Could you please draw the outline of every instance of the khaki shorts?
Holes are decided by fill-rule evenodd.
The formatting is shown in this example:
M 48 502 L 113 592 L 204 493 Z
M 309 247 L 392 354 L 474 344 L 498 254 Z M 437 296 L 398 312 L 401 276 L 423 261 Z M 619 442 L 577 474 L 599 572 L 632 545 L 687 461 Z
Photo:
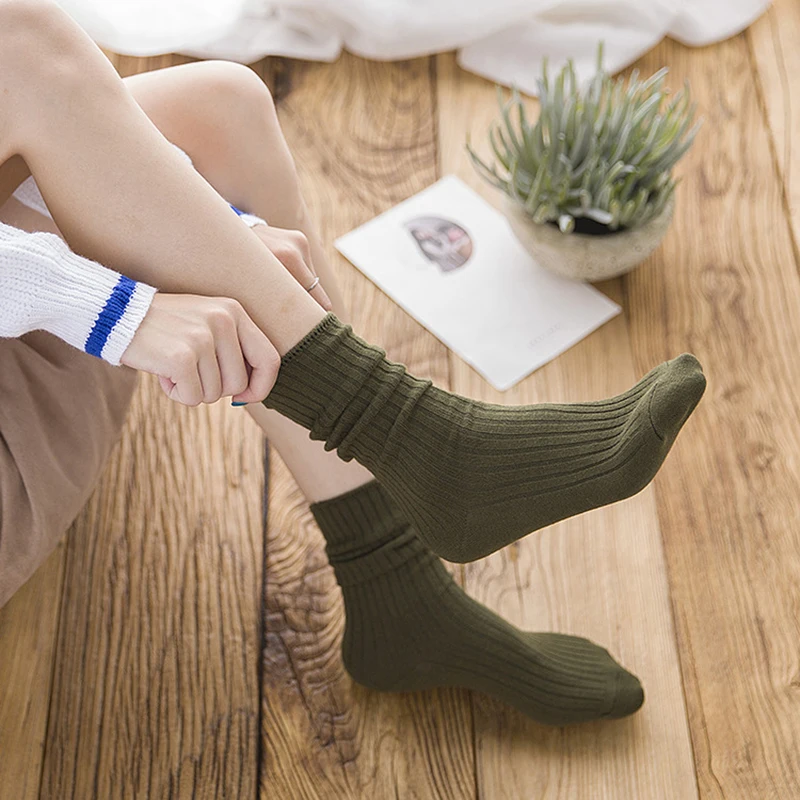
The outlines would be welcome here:
M 49 334 L 37 331 L 18 339 L 0 339 L 0 608 L 50 554 L 88 499 L 113 446 L 118 439 L 136 382 L 136 372 L 123 367 L 114 367 L 69 346 Z

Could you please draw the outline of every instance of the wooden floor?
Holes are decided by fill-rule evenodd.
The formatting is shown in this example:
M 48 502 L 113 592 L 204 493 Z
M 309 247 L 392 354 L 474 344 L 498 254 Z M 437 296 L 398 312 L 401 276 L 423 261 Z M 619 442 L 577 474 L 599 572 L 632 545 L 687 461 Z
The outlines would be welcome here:
M 633 719 L 572 729 L 544 729 L 488 698 L 457 690 L 402 696 L 377 695 L 352 684 L 340 664 L 342 609 L 322 540 L 293 481 L 245 414 L 225 406 L 186 410 L 162 400 L 154 383 L 144 380 L 123 438 L 95 495 L 52 557 L 0 613 L 0 798 L 31 798 L 421 798 L 672 800 L 786 800 L 800 796 L 800 268 L 800 154 L 791 141 L 800 124 L 800 9 L 794 0 L 781 0 L 745 34 L 702 50 L 664 42 L 637 64 L 647 73 L 668 64 L 674 88 L 689 78 L 706 125 L 682 166 L 675 222 L 663 246 L 638 272 L 601 286 L 626 312 L 506 394 L 496 392 L 330 249 L 360 331 L 417 372 L 463 394 L 508 403 L 597 398 L 623 390 L 655 363 L 686 350 L 698 354 L 709 377 L 709 391 L 653 485 L 631 500 L 557 525 L 455 573 L 469 592 L 524 628 L 579 632 L 603 643 L 644 680 L 648 702 Z M 494 203 L 499 199 L 476 180 L 464 154 L 465 133 L 479 140 L 496 107 L 492 85 L 459 70 L 451 54 L 396 64 L 375 64 L 347 56 L 331 66 L 271 59 L 254 66 L 272 88 L 314 212 L 327 242 L 449 173 L 457 173 Z M 172 63 L 172 59 L 117 59 L 123 74 Z

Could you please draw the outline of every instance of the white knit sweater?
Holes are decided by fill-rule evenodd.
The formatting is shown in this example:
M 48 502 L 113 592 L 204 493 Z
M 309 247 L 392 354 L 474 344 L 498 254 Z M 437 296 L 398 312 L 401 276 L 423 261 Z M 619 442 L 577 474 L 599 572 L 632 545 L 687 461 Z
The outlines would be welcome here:
M 48 331 L 75 347 L 117 365 L 150 308 L 156 289 L 143 283 L 134 281 L 100 264 L 75 254 L 58 236 L 48 233 L 28 233 L 0 222 L 0 337 L 17 337 L 34 330 Z M 47 216 L 49 212 L 33 178 L 29 178 L 14 192 L 17 200 Z M 263 219 L 233 209 L 247 225 L 265 224 Z

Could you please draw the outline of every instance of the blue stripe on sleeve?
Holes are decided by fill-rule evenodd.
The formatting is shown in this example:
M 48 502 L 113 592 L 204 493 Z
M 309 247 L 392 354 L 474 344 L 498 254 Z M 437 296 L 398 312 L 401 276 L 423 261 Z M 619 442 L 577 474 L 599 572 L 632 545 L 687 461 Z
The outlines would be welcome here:
M 124 276 L 120 276 L 119 280 L 107 300 L 102 310 L 98 316 L 88 337 L 85 344 L 85 351 L 91 355 L 101 357 L 103 349 L 115 325 L 124 314 L 136 287 L 136 282 Z

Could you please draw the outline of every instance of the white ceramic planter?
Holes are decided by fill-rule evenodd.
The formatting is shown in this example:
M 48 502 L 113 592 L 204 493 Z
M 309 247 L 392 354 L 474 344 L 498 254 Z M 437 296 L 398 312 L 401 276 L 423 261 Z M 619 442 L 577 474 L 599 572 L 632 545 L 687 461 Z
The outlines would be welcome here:
M 581 281 L 594 282 L 616 277 L 630 271 L 644 260 L 658 247 L 671 223 L 674 207 L 674 197 L 669 201 L 660 215 L 641 227 L 606 235 L 594 235 L 575 233 L 563 234 L 557 226 L 549 224 L 534 224 L 517 203 L 505 197 L 505 213 L 515 234 L 522 244 L 542 267 L 564 277 Z

